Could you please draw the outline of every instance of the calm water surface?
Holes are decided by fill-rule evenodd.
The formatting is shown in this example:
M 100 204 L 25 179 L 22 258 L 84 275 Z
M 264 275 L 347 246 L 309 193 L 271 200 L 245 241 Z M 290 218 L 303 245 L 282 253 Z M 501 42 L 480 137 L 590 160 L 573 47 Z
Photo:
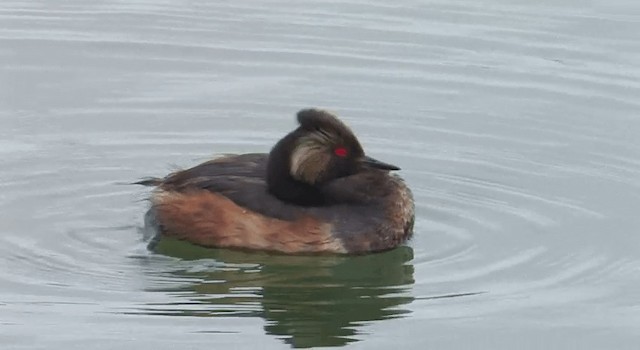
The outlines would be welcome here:
M 473 0 L 304 2 L 260 1 L 225 2 L 164 0 L 104 1 L 11 0 L 0 3 L 0 343 L 3 349 L 264 349 L 347 345 L 354 348 L 457 349 L 636 349 L 640 340 L 640 5 L 635 0 L 545 1 Z M 180 242 L 163 241 L 156 253 L 146 251 L 141 228 L 149 192 L 123 183 L 189 166 L 221 153 L 265 151 L 294 125 L 294 112 L 309 105 L 331 108 L 353 127 L 370 155 L 399 165 L 417 200 L 416 235 L 409 245 L 387 253 L 357 257 L 291 257 L 195 248 Z

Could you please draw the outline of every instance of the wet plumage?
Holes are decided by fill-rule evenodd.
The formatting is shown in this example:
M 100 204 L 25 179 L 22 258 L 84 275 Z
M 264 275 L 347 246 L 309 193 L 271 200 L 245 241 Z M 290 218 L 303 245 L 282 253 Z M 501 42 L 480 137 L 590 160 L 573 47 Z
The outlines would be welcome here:
M 162 179 L 146 179 L 138 183 L 156 187 L 151 196 L 150 222 L 160 234 L 185 240 L 201 246 L 275 251 L 286 253 L 363 253 L 390 249 L 404 242 L 412 234 L 414 209 L 411 193 L 400 177 L 389 173 L 397 167 L 366 157 L 360 144 L 352 131 L 332 114 L 322 110 L 311 109 L 298 112 L 299 126 L 276 144 L 269 154 L 248 154 L 224 156 L 169 175 Z

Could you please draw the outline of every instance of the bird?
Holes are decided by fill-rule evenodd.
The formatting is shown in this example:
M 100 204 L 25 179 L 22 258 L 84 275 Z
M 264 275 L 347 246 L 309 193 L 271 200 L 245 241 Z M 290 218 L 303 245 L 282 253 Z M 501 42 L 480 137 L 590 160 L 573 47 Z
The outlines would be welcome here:
M 353 131 L 333 113 L 323 109 L 309 108 L 297 112 L 298 126 L 277 142 L 268 153 L 256 153 L 223 155 L 187 169 L 176 171 L 162 178 L 150 177 L 134 183 L 152 187 L 145 224 L 155 232 L 156 238 L 169 237 L 205 247 L 271 252 L 285 254 L 368 254 L 392 249 L 411 239 L 415 218 L 415 207 L 412 192 L 402 178 L 394 172 L 400 167 L 368 157 Z

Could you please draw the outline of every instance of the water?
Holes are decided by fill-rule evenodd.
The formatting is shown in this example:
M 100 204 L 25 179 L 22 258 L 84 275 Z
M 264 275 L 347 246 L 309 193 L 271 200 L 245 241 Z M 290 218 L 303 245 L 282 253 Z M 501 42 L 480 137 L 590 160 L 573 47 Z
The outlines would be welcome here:
M 270 2 L 152 1 L 70 1 L 19 0 L 0 3 L 0 342 L 6 349 L 129 349 L 276 348 L 349 345 L 354 348 L 635 349 L 640 338 L 640 237 L 640 116 L 640 5 L 635 1 L 426 1 Z M 408 246 L 387 253 L 358 257 L 288 257 L 201 249 L 177 242 L 163 242 L 156 254 L 146 251 L 140 232 L 148 191 L 122 183 L 190 166 L 221 153 L 265 151 L 294 125 L 294 112 L 308 106 L 329 107 L 350 123 L 371 156 L 399 165 L 417 200 L 416 236 Z

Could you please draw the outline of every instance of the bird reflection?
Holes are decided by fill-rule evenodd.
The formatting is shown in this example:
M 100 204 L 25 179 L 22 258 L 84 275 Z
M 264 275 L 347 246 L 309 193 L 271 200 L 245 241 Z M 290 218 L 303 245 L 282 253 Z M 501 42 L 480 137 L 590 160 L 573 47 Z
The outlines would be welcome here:
M 184 315 L 240 317 L 261 317 L 266 320 L 265 331 L 296 348 L 327 346 L 341 346 L 357 340 L 358 328 L 369 322 L 401 317 L 411 312 L 401 306 L 411 303 L 410 289 L 413 283 L 413 266 L 409 262 L 414 257 L 411 247 L 402 247 L 383 253 L 359 256 L 289 256 L 200 248 L 178 241 L 162 239 L 155 249 L 159 253 L 191 261 L 191 268 L 183 268 L 171 272 L 172 277 L 187 278 L 199 281 L 170 291 L 183 291 L 190 298 L 188 310 L 172 310 L 171 315 Z M 198 262 L 216 262 L 207 268 L 198 268 Z M 203 307 L 194 310 L 194 301 Z

